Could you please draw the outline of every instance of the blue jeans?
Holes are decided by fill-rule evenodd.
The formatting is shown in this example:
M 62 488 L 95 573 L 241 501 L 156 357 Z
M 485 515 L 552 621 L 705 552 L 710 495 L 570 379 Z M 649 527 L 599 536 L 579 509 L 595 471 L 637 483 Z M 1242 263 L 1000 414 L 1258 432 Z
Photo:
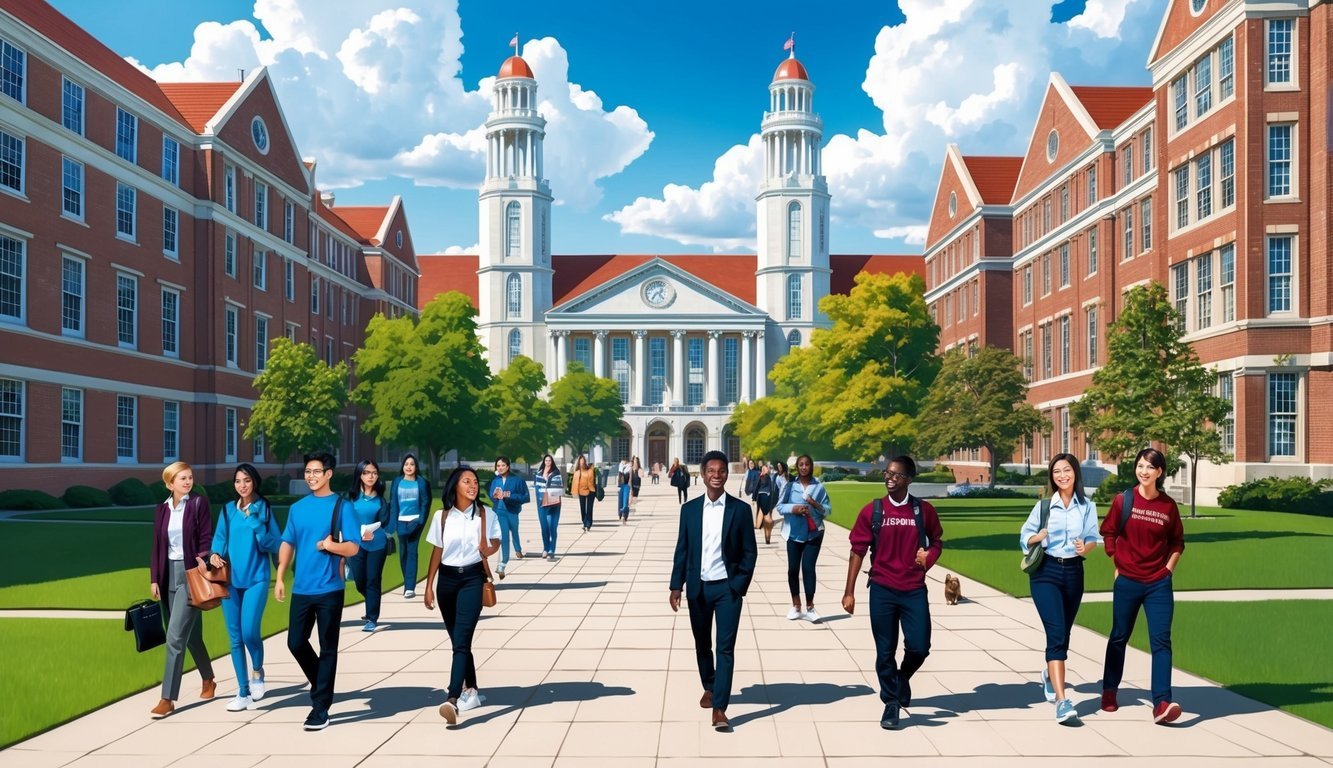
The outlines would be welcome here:
M 1079 557 L 1065 559 L 1064 564 L 1047 555 L 1036 572 L 1029 576 L 1031 594 L 1046 634 L 1045 659 L 1065 661 L 1067 657 L 1071 634 L 1084 590 L 1084 561 Z
M 630 488 L 629 484 L 623 484 L 619 486 L 618 499 L 618 513 L 620 517 L 627 517 L 629 512 L 629 508 Z
M 543 507 L 539 507 L 538 513 L 544 552 L 551 555 L 556 554 L 558 526 L 561 509 L 560 504 Z
M 371 550 L 363 548 L 347 561 L 353 575 L 353 580 L 357 589 L 365 599 L 366 619 L 371 622 L 378 623 L 381 607 L 383 571 L 387 557 L 387 549 Z
M 512 537 L 513 549 L 520 559 L 522 555 L 522 547 L 518 529 L 519 523 L 519 513 L 499 510 L 494 510 L 501 530 L 501 565 L 507 564 L 510 558 L 510 542 Z
M 1172 650 L 1170 632 L 1174 609 L 1172 579 L 1169 575 L 1155 582 L 1144 584 L 1120 575 L 1115 580 L 1113 590 L 1113 623 L 1106 650 L 1104 666 L 1103 690 L 1117 690 L 1122 679 L 1126 645 L 1133 631 L 1140 606 L 1142 607 L 1148 623 L 1151 658 L 1151 686 L 1154 705 L 1171 701 Z
M 799 599 L 798 578 L 803 570 L 806 601 L 807 605 L 812 605 L 816 587 L 816 565 L 822 544 L 823 536 L 821 532 L 809 541 L 799 541 L 792 539 L 787 540 L 788 570 L 788 583 L 793 600 Z M 793 517 L 791 519 L 798 520 L 800 525 L 805 526 L 804 518 Z
M 417 581 L 416 575 L 418 560 L 418 548 L 424 525 L 419 525 L 408 533 L 398 533 L 398 553 L 400 565 L 404 580 L 404 591 L 414 591 Z
M 696 660 L 703 689 L 712 692 L 712 708 L 726 710 L 729 704 L 734 668 L 734 653 L 744 598 L 734 592 L 726 579 L 715 582 L 703 582 L 700 595 L 686 599 L 696 654 Z M 717 625 L 716 642 L 717 648 L 716 665 L 714 661 L 712 629 L 715 615 Z
M 484 581 L 484 572 L 480 563 L 461 568 L 440 565 L 437 579 L 436 598 L 452 647 L 452 662 L 447 698 L 456 699 L 460 696 L 464 687 L 476 688 L 477 684 L 475 661 L 472 651 L 472 641 L 482 609 L 482 585 Z
M 221 608 L 231 644 L 231 656 L 238 682 L 238 695 L 247 696 L 251 695 L 250 678 L 246 663 L 246 651 L 248 650 L 254 670 L 263 670 L 264 653 L 261 623 L 267 600 L 269 582 L 265 581 L 246 588 L 230 587 L 228 597 L 222 601 Z
M 899 700 L 899 679 L 907 680 L 921 667 L 929 653 L 931 634 L 931 623 L 926 586 L 906 592 L 888 588 L 872 582 L 869 589 L 868 605 L 872 632 L 876 647 L 876 671 L 880 684 L 880 698 L 885 705 Z M 900 623 L 904 640 L 904 657 L 901 666 L 897 665 L 895 659 Z

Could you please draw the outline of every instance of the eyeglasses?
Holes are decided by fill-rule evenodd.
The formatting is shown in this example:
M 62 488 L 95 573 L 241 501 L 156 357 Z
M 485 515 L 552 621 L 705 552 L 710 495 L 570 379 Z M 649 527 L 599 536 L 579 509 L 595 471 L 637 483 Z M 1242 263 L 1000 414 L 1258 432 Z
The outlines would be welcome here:
M 904 473 L 887 470 L 884 470 L 884 477 L 887 479 L 895 479 L 900 481 L 909 479 L 911 477 Z
M 332 470 L 324 468 L 322 469 L 306 469 L 303 473 L 305 477 L 317 477 Z

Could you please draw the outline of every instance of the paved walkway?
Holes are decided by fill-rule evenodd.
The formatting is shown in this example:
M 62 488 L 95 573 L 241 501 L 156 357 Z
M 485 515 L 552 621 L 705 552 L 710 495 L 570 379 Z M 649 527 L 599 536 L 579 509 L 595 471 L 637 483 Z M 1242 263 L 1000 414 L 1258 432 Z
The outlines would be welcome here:
M 1069 766 L 1071 758 L 1125 765 L 1215 766 L 1219 758 L 1250 759 L 1262 766 L 1326 766 L 1333 762 L 1333 732 L 1177 671 L 1175 696 L 1188 713 L 1172 728 L 1151 725 L 1146 693 L 1148 656 L 1130 650 L 1120 712 L 1108 714 L 1096 710 L 1104 638 L 1076 627 L 1069 667 L 1083 727 L 1058 726 L 1038 687 L 1044 637 L 1031 605 L 967 581 L 960 605 L 944 605 L 941 586 L 948 560 L 932 571 L 933 653 L 913 682 L 915 704 L 901 731 L 881 731 L 868 618 L 861 612 L 851 618 L 835 607 L 846 571 L 846 531 L 831 529 L 821 559 L 817 606 L 826 616 L 819 625 L 785 620 L 789 601 L 782 544 L 760 545 L 758 571 L 742 619 L 729 735 L 713 732 L 697 703 L 700 692 L 686 612 L 670 613 L 666 587 L 678 518 L 672 487 L 648 485 L 629 526 L 614 524 L 611 499 L 600 504 L 593 533 L 581 534 L 575 505 L 566 504 L 560 534 L 561 560 L 515 562 L 499 590 L 499 607 L 487 611 L 476 637 L 480 681 L 488 702 L 448 729 L 436 713 L 449 668 L 448 642 L 439 615 L 394 595 L 386 598 L 383 630 L 363 635 L 353 607 L 344 621 L 333 726 L 319 733 L 300 730 L 309 703 L 282 634 L 267 640 L 269 695 L 255 712 L 227 713 L 224 705 L 235 689 L 227 662 L 219 663 L 219 698 L 209 703 L 189 699 L 199 678 L 186 675 L 184 709 L 162 722 L 147 719 L 158 691 L 145 691 L 0 753 L 0 768 L 206 766 L 210 768 L 484 766 L 676 766 L 729 764 L 772 766 L 883 766 L 883 756 L 911 756 L 913 765 L 957 765 L 965 755 L 969 766 Z M 524 538 L 529 552 L 540 551 L 534 515 L 524 513 Z

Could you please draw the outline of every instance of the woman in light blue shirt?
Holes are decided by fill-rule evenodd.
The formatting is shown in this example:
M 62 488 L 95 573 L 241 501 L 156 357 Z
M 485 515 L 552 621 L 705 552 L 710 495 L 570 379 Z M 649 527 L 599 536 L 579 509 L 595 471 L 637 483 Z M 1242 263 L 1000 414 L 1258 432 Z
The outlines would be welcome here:
M 539 469 L 534 476 L 534 489 L 538 502 L 538 513 L 543 545 L 543 559 L 554 560 L 557 543 L 558 527 L 564 488 L 562 478 L 551 455 L 545 454 Z
M 254 709 L 258 701 L 265 696 L 263 639 L 261 633 L 262 616 L 266 605 L 270 578 L 270 557 L 281 545 L 280 532 L 267 500 L 260 491 L 261 479 L 256 468 L 247 462 L 238 466 L 234 475 L 234 487 L 238 498 L 225 504 L 212 539 L 210 562 L 215 567 L 221 567 L 224 560 L 230 565 L 229 595 L 221 602 L 222 612 L 231 643 L 231 655 L 238 683 L 238 694 L 226 709 L 233 712 Z M 247 649 L 253 666 L 253 680 L 247 670 L 246 655 Z
M 823 484 L 813 474 L 813 459 L 808 455 L 802 455 L 796 460 L 797 477 L 786 483 L 777 498 L 777 508 L 784 522 L 783 537 L 787 542 L 788 577 L 792 606 L 787 615 L 788 620 L 804 619 L 813 623 L 821 618 L 813 604 L 816 585 L 816 565 L 822 545 L 825 519 L 831 514 L 831 501 Z M 800 588 L 802 570 L 804 574 L 805 609 L 802 609 Z
M 358 531 L 349 532 L 349 536 L 357 536 L 360 548 L 356 555 L 347 559 L 357 589 L 365 599 L 364 632 L 376 631 L 381 608 L 383 570 L 388 553 L 387 529 L 390 519 L 389 504 L 384 494 L 385 486 L 380 477 L 378 464 L 371 460 L 363 460 L 358 464 L 354 486 L 346 494 L 351 506 L 354 520 L 359 527 Z
M 401 466 L 401 475 L 392 482 L 388 495 L 390 507 L 390 532 L 398 535 L 398 553 L 404 581 L 404 598 L 415 599 L 416 576 L 418 560 L 418 547 L 426 517 L 429 513 L 433 497 L 429 480 L 421 475 L 416 457 L 409 453 L 404 456 Z
M 1078 719 L 1074 704 L 1066 697 L 1065 684 L 1066 662 L 1072 629 L 1084 590 L 1084 558 L 1101 540 L 1095 506 L 1085 495 L 1077 457 L 1067 453 L 1059 453 L 1051 461 L 1048 468 L 1051 497 L 1037 502 L 1020 531 L 1020 546 L 1025 555 L 1033 546 L 1042 546 L 1046 552 L 1038 569 L 1029 574 L 1031 593 L 1046 633 L 1045 668 L 1042 673 L 1043 692 L 1047 701 L 1055 703 L 1057 723 L 1077 724 Z M 1043 508 L 1048 518 L 1043 526 Z
M 515 557 L 520 560 L 524 557 L 519 530 L 519 514 L 523 505 L 527 503 L 530 499 L 526 481 L 511 472 L 511 463 L 507 456 L 499 456 L 494 463 L 495 475 L 490 484 L 488 494 L 494 506 L 494 515 L 497 519 L 501 530 L 501 559 L 495 574 L 503 581 L 506 569 L 510 557 L 511 541 Z

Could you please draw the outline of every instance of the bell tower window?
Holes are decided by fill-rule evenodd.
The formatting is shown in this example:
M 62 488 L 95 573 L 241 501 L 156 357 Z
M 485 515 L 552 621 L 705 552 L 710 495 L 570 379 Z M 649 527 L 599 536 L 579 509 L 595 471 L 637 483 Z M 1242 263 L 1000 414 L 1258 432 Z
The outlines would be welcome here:
M 522 256 L 521 242 L 521 208 L 519 203 L 515 201 L 510 201 L 505 208 L 505 244 L 504 253 L 506 259 L 516 259 Z
M 793 202 L 788 205 L 787 218 L 788 242 L 788 260 L 799 260 L 802 252 L 802 210 L 799 202 Z

